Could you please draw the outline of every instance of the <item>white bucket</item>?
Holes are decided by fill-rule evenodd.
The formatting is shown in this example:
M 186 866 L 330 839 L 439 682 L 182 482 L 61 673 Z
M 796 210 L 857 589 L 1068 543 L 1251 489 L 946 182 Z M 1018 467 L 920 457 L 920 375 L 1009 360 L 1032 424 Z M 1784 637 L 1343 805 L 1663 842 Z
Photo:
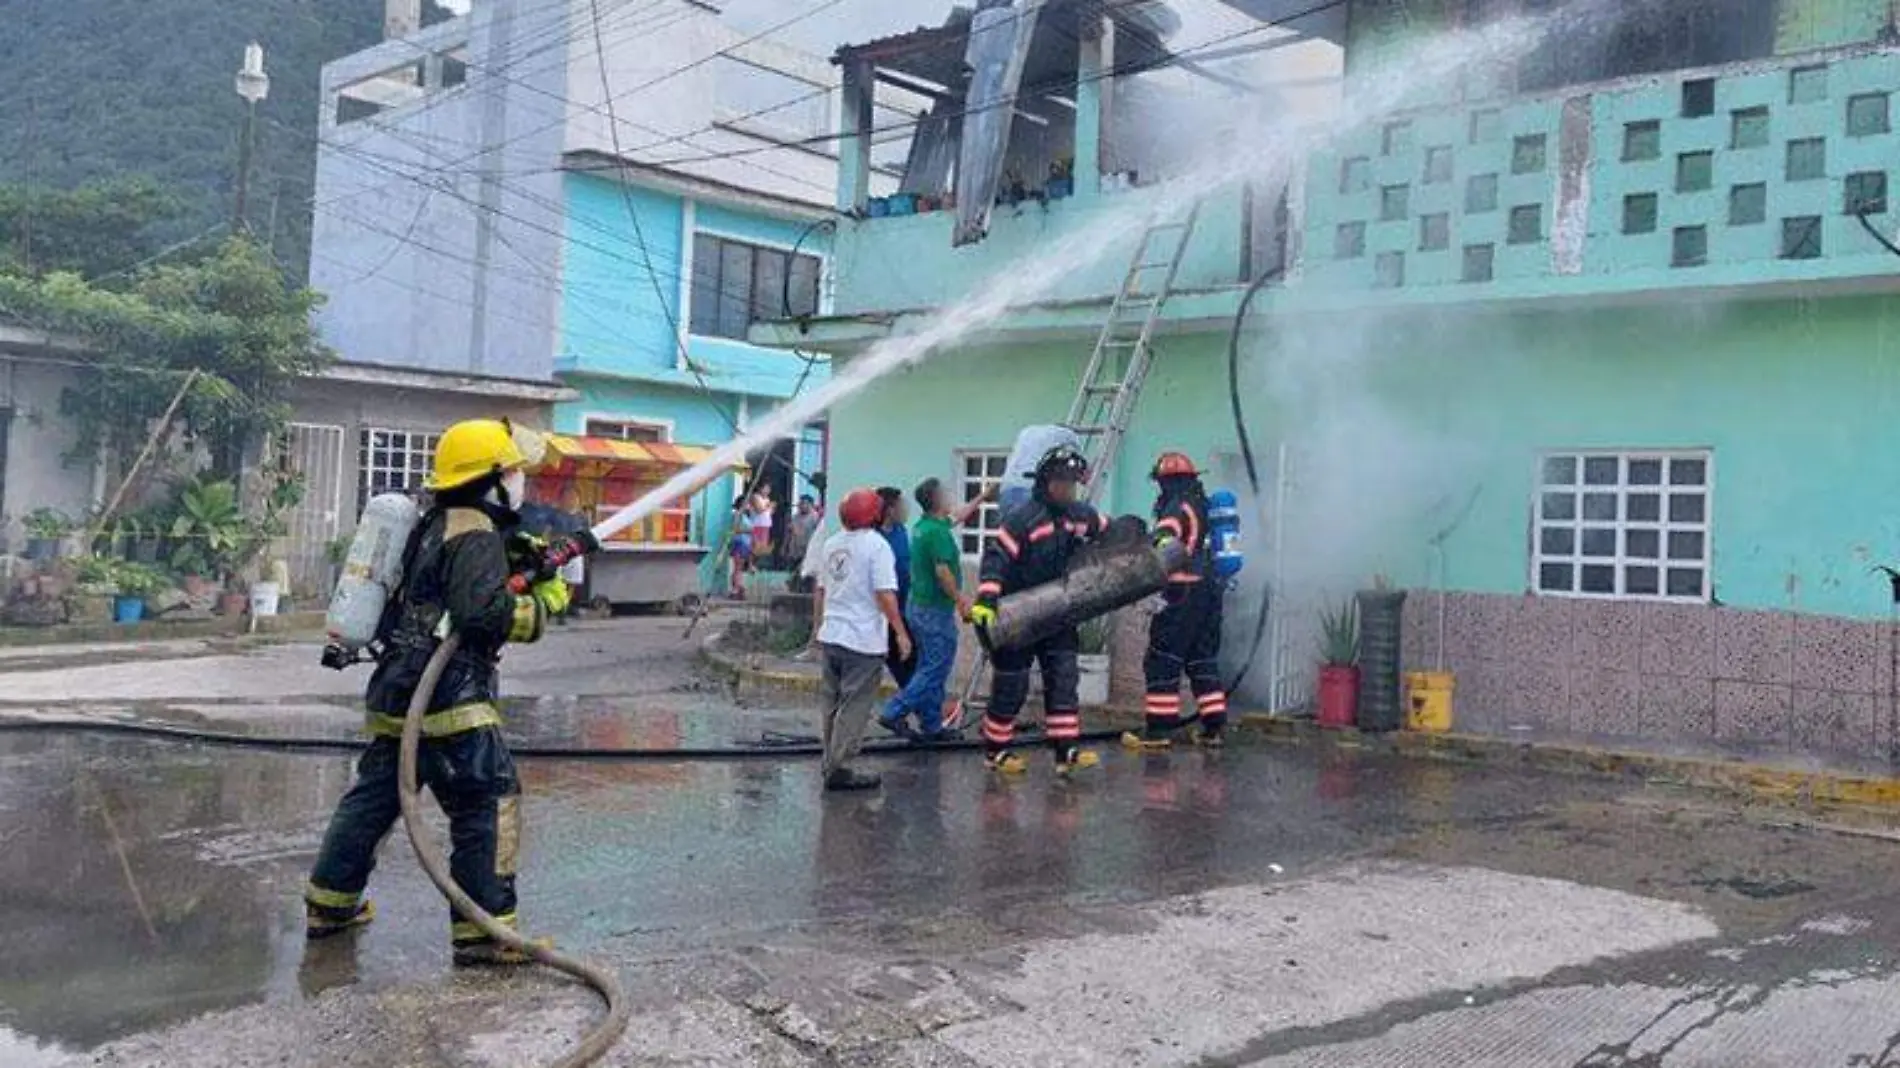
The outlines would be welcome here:
M 280 586 L 273 582 L 259 582 L 252 585 L 250 592 L 250 612 L 255 617 L 263 617 L 274 616 L 278 614 L 280 595 Z

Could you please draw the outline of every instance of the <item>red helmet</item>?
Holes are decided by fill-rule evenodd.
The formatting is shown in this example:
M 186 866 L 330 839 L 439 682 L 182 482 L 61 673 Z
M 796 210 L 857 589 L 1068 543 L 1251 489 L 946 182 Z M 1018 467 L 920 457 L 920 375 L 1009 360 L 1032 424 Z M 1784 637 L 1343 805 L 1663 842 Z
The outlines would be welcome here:
M 884 510 L 884 502 L 875 491 L 867 488 L 859 488 L 852 491 L 845 496 L 839 507 L 839 517 L 846 530 L 858 530 L 876 527 L 881 521 Z
M 1173 477 L 1197 477 L 1199 473 L 1192 459 L 1183 453 L 1170 451 L 1161 454 L 1156 461 L 1151 476 L 1156 480 Z

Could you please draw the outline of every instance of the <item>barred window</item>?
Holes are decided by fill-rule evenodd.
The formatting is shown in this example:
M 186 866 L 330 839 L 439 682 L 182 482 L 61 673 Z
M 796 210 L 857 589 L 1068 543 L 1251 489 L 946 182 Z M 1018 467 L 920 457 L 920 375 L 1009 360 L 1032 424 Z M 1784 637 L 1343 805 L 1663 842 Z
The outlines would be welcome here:
M 1538 593 L 1567 596 L 1704 602 L 1711 596 L 1710 499 L 1712 456 L 1707 450 L 1638 452 L 1551 452 L 1541 457 L 1534 511 L 1532 578 Z
M 967 501 L 1000 484 L 1006 472 L 1009 453 L 1005 451 L 964 451 L 959 453 L 959 501 Z M 984 502 L 969 524 L 957 533 L 962 554 L 968 557 L 979 557 L 1000 528 L 1002 516 L 1000 502 Z
M 388 492 L 412 493 L 420 490 L 429 469 L 440 435 L 436 433 L 365 427 L 361 430 L 359 438 L 357 507 L 359 514 L 373 496 Z

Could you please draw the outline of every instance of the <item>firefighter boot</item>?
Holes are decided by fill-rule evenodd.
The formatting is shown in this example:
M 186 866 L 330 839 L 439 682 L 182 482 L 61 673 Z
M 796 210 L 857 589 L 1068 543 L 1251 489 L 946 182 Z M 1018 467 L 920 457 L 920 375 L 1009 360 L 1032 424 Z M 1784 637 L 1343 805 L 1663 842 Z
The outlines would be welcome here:
M 1075 745 L 1071 745 L 1057 750 L 1056 761 L 1056 773 L 1063 778 L 1069 778 L 1078 770 L 1096 767 L 1100 762 L 1099 754 L 1091 750 L 1087 750 Z
M 351 911 L 322 907 L 306 902 L 306 937 L 310 940 L 321 939 L 366 925 L 373 920 L 375 913 L 373 903 L 366 900 L 356 904 Z
M 458 967 L 504 967 L 534 963 L 534 957 L 530 954 L 491 940 L 482 940 L 456 945 L 453 950 L 452 963 Z M 528 940 L 532 946 L 542 949 L 554 949 L 553 938 L 540 937 Z

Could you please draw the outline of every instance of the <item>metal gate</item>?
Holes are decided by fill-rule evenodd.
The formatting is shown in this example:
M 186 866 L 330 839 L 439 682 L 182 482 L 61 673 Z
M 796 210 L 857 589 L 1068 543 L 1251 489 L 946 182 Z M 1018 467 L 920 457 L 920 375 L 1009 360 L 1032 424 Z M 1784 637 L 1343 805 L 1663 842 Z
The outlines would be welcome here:
M 292 423 L 287 426 L 286 443 L 290 465 L 304 480 L 304 493 L 299 505 L 288 514 L 289 566 L 294 591 L 309 596 L 323 597 L 330 579 L 329 546 L 341 533 L 344 492 L 344 427 L 331 425 Z
M 1238 696 L 1252 707 L 1264 707 L 1277 714 L 1299 713 L 1311 706 L 1316 682 L 1317 640 L 1323 595 L 1289 571 L 1289 508 L 1296 503 L 1295 451 L 1282 443 L 1271 451 L 1271 467 L 1263 471 L 1262 501 L 1243 520 L 1243 539 L 1249 548 L 1247 573 L 1257 570 L 1258 578 L 1243 577 L 1239 591 L 1229 596 L 1227 642 L 1231 658 L 1239 659 L 1251 654 L 1256 662 Z M 1245 470 L 1238 454 L 1217 454 L 1213 471 L 1222 484 L 1236 490 L 1246 487 Z M 1244 649 L 1253 639 L 1262 596 L 1268 598 L 1267 630 L 1258 649 Z M 1248 529 L 1257 520 L 1260 529 Z

